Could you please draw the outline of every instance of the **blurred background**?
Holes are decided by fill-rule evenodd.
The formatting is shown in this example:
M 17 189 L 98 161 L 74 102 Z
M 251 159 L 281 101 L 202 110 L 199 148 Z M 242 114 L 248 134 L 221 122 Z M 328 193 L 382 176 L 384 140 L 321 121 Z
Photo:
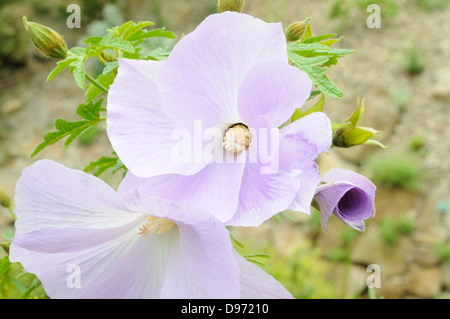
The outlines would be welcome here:
M 339 60 L 342 64 L 331 67 L 328 74 L 344 93 L 343 100 L 326 98 L 325 111 L 334 122 L 343 122 L 356 108 L 357 97 L 365 97 L 365 114 L 361 124 L 382 131 L 381 141 L 388 149 L 367 145 L 344 149 L 333 149 L 319 158 L 319 166 L 322 173 L 333 167 L 348 168 L 367 176 L 377 185 L 376 216 L 366 222 L 366 231 L 361 233 L 349 228 L 332 215 L 328 224 L 328 234 L 321 231 L 318 211 L 309 216 L 290 212 L 293 221 L 283 218 L 270 220 L 258 228 L 232 229 L 233 234 L 245 246 L 238 250 L 244 254 L 268 253 L 271 258 L 253 258 L 298 298 L 370 298 L 366 281 L 372 273 L 368 266 L 374 264 L 381 270 L 380 287 L 373 290 L 378 298 L 450 298 L 450 127 L 447 123 L 450 118 L 450 38 L 450 7 L 447 0 L 278 0 L 246 0 L 242 11 L 269 22 L 282 22 L 285 28 L 292 22 L 310 16 L 313 35 L 333 32 L 345 37 L 334 46 L 357 51 Z M 24 168 L 40 158 L 52 159 L 73 168 L 84 169 L 90 162 L 112 153 L 104 127 L 93 127 L 64 152 L 62 143 L 53 144 L 31 160 L 30 155 L 59 117 L 69 120 L 76 120 L 75 108 L 85 101 L 84 94 L 76 85 L 67 69 L 50 82 L 45 80 L 57 61 L 45 57 L 32 46 L 24 31 L 22 16 L 26 15 L 29 20 L 49 26 L 63 35 L 69 47 L 79 45 L 81 39 L 89 35 L 103 35 L 106 28 L 119 25 L 128 20 L 150 20 L 174 32 L 178 38 L 191 31 L 208 15 L 216 12 L 216 0 L 118 0 L 114 1 L 94 0 L 65 1 L 55 0 L 0 0 L 0 202 L 6 203 L 9 196 L 14 209 L 14 186 Z M 0 205 L 0 242 L 6 242 L 13 235 L 13 223 L 9 209 Z M 66 24 L 67 6 L 73 2 L 81 7 L 81 28 L 69 29 Z M 367 5 L 377 3 L 381 9 L 381 29 L 367 28 Z M 28 287 L 10 286 L 16 292 L 0 291 L 0 297 L 17 298 Z M 171 48 L 176 40 L 153 41 L 150 46 Z M 121 176 L 108 174 L 100 176 L 114 186 Z

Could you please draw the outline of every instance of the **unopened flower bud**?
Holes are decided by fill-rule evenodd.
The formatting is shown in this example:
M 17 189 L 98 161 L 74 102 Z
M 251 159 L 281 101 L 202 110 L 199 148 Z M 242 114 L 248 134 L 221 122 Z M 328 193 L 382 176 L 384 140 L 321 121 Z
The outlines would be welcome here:
M 10 197 L 4 190 L 0 189 L 0 206 L 3 206 L 9 208 L 11 205 L 11 199 Z
M 45 56 L 58 59 L 65 59 L 67 56 L 67 46 L 61 35 L 52 29 L 37 23 L 33 22 L 28 22 L 26 17 L 24 15 L 23 21 L 27 34 L 36 48 L 42 52 Z
M 106 62 L 111 62 L 115 60 L 115 57 L 110 53 L 108 53 L 104 51 L 103 50 L 100 54 L 100 57 Z
M 218 0 L 217 7 L 217 12 L 222 13 L 220 12 L 230 11 L 241 12 L 244 2 L 243 0 Z
M 373 129 L 364 127 L 352 127 L 349 125 L 344 125 L 335 131 L 333 135 L 333 145 L 339 147 L 346 148 L 358 145 L 364 144 L 372 137 L 377 137 L 379 134 L 379 132 Z
M 286 40 L 289 41 L 297 41 L 301 39 L 304 33 L 311 18 L 309 17 L 302 21 L 297 21 L 290 24 L 287 29 L 285 34 L 286 36 Z
M 356 110 L 343 124 L 335 125 L 332 141 L 333 141 L 333 146 L 345 148 L 363 144 L 375 144 L 381 147 L 386 147 L 378 141 L 370 140 L 370 138 L 379 136 L 380 132 L 374 129 L 367 127 L 358 126 L 362 118 L 364 110 L 364 102 L 358 99 L 358 107 Z

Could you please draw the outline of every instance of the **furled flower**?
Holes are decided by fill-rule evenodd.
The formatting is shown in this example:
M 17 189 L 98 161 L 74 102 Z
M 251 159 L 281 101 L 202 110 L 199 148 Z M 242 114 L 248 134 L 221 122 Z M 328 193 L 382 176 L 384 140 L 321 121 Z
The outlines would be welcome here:
M 37 275 L 49 297 L 54 298 L 258 298 L 291 298 L 290 294 L 273 278 L 237 254 L 232 247 L 228 230 L 210 214 L 170 201 L 150 197 L 136 191 L 121 196 L 100 179 L 80 171 L 67 168 L 60 164 L 47 160 L 41 160 L 24 170 L 17 183 L 15 197 L 17 218 L 15 235 L 10 248 L 10 262 L 20 262 L 27 271 Z
M 375 215 L 375 207 L 374 203 L 376 186 L 365 177 L 361 175 L 346 169 L 334 168 L 325 173 L 322 179 L 324 184 L 318 186 L 314 197 L 314 201 L 320 211 L 322 230 L 327 231 L 327 221 L 332 214 L 351 227 L 360 231 L 364 231 L 365 227 L 364 220 Z
M 312 83 L 306 74 L 288 63 L 286 41 L 281 23 L 266 23 L 249 15 L 233 12 L 210 15 L 191 33 L 183 37 L 175 46 L 165 62 L 120 59 L 118 75 L 109 90 L 107 110 L 107 130 L 112 146 L 129 171 L 118 192 L 127 192 L 137 186 L 152 195 L 185 203 L 211 212 L 226 225 L 241 226 L 257 226 L 278 212 L 289 209 L 308 213 L 315 189 L 320 182 L 320 176 L 314 161 L 319 153 L 327 151 L 331 144 L 331 124 L 326 115 L 320 112 L 308 115 L 280 130 L 296 109 L 302 106 L 311 93 Z

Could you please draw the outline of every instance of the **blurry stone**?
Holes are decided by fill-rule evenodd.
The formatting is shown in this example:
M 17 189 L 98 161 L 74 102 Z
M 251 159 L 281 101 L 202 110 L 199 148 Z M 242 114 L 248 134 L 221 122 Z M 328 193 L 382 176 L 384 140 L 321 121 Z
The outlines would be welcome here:
M 376 191 L 375 200 L 376 214 L 374 218 L 379 220 L 383 217 L 394 219 L 397 217 L 405 215 L 406 213 L 414 211 L 418 194 L 414 191 L 396 188 L 394 189 L 385 189 L 378 187 Z
M 362 295 L 367 287 L 367 279 L 370 274 L 365 267 L 358 266 L 353 264 L 348 271 L 348 278 L 346 296 L 348 298 L 357 298 Z
M 438 211 L 437 207 L 437 203 L 441 200 L 448 198 L 449 194 L 445 193 L 445 190 L 439 187 L 436 187 L 429 190 L 424 200 L 422 208 L 417 216 L 417 224 L 420 229 L 427 229 L 435 227 L 441 223 L 441 218 L 447 217 Z
M 303 243 L 307 241 L 305 233 L 301 231 L 299 227 L 295 227 L 293 223 L 289 222 L 279 222 L 279 225 L 274 225 L 276 226 L 273 232 L 273 244 L 275 245 L 276 251 L 281 253 L 283 255 L 289 256 L 295 252 L 299 245 L 299 243 Z
M 414 258 L 417 263 L 422 266 L 433 266 L 439 264 L 439 257 L 436 253 L 435 248 L 440 239 L 438 235 L 432 233 L 426 232 L 415 232 L 414 235 L 414 240 L 416 243 L 414 246 Z
M 434 98 L 442 100 L 450 100 L 450 69 L 439 69 L 436 73 L 434 79 L 434 83 L 435 84 L 431 85 L 432 89 L 432 94 Z
M 442 270 L 438 267 L 429 267 L 425 268 L 423 267 L 413 266 L 410 271 L 409 276 L 409 280 L 408 291 L 412 294 L 420 297 L 427 298 L 433 298 L 437 296 L 440 292 L 443 284 L 443 275 Z
M 444 262 L 442 267 L 443 277 L 444 284 L 447 290 L 450 290 L 450 261 L 445 261 L 447 262 Z
M 11 155 L 7 147 L 4 142 L 0 140 L 0 166 L 4 165 L 11 157 Z
M 17 98 L 12 99 L 8 100 L 1 105 L 1 109 L 0 110 L 2 115 L 8 115 L 13 113 L 19 110 L 24 107 L 24 103 L 21 99 Z
M 382 274 L 389 276 L 400 275 L 404 274 L 407 269 L 407 264 L 413 260 L 413 243 L 409 237 L 400 237 L 397 243 L 391 244 L 387 244 L 382 237 L 378 229 L 374 228 L 370 228 L 358 238 L 351 254 L 351 259 L 354 263 L 358 263 L 366 265 L 375 264 L 380 266 Z
M 376 288 L 375 291 L 377 298 L 392 299 L 403 299 L 407 291 L 408 286 L 408 282 L 406 276 L 402 275 L 390 276 L 384 276 L 382 272 L 381 284 L 380 288 Z

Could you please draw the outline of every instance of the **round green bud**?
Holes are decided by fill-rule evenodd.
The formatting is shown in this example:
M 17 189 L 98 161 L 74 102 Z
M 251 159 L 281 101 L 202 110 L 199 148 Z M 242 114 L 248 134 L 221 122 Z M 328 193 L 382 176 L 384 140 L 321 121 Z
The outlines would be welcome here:
M 29 22 L 24 15 L 23 20 L 24 26 L 27 34 L 30 39 L 35 47 L 45 55 L 45 56 L 58 59 L 65 59 L 67 56 L 67 46 L 61 35 L 52 29 L 37 23 L 33 22 Z

